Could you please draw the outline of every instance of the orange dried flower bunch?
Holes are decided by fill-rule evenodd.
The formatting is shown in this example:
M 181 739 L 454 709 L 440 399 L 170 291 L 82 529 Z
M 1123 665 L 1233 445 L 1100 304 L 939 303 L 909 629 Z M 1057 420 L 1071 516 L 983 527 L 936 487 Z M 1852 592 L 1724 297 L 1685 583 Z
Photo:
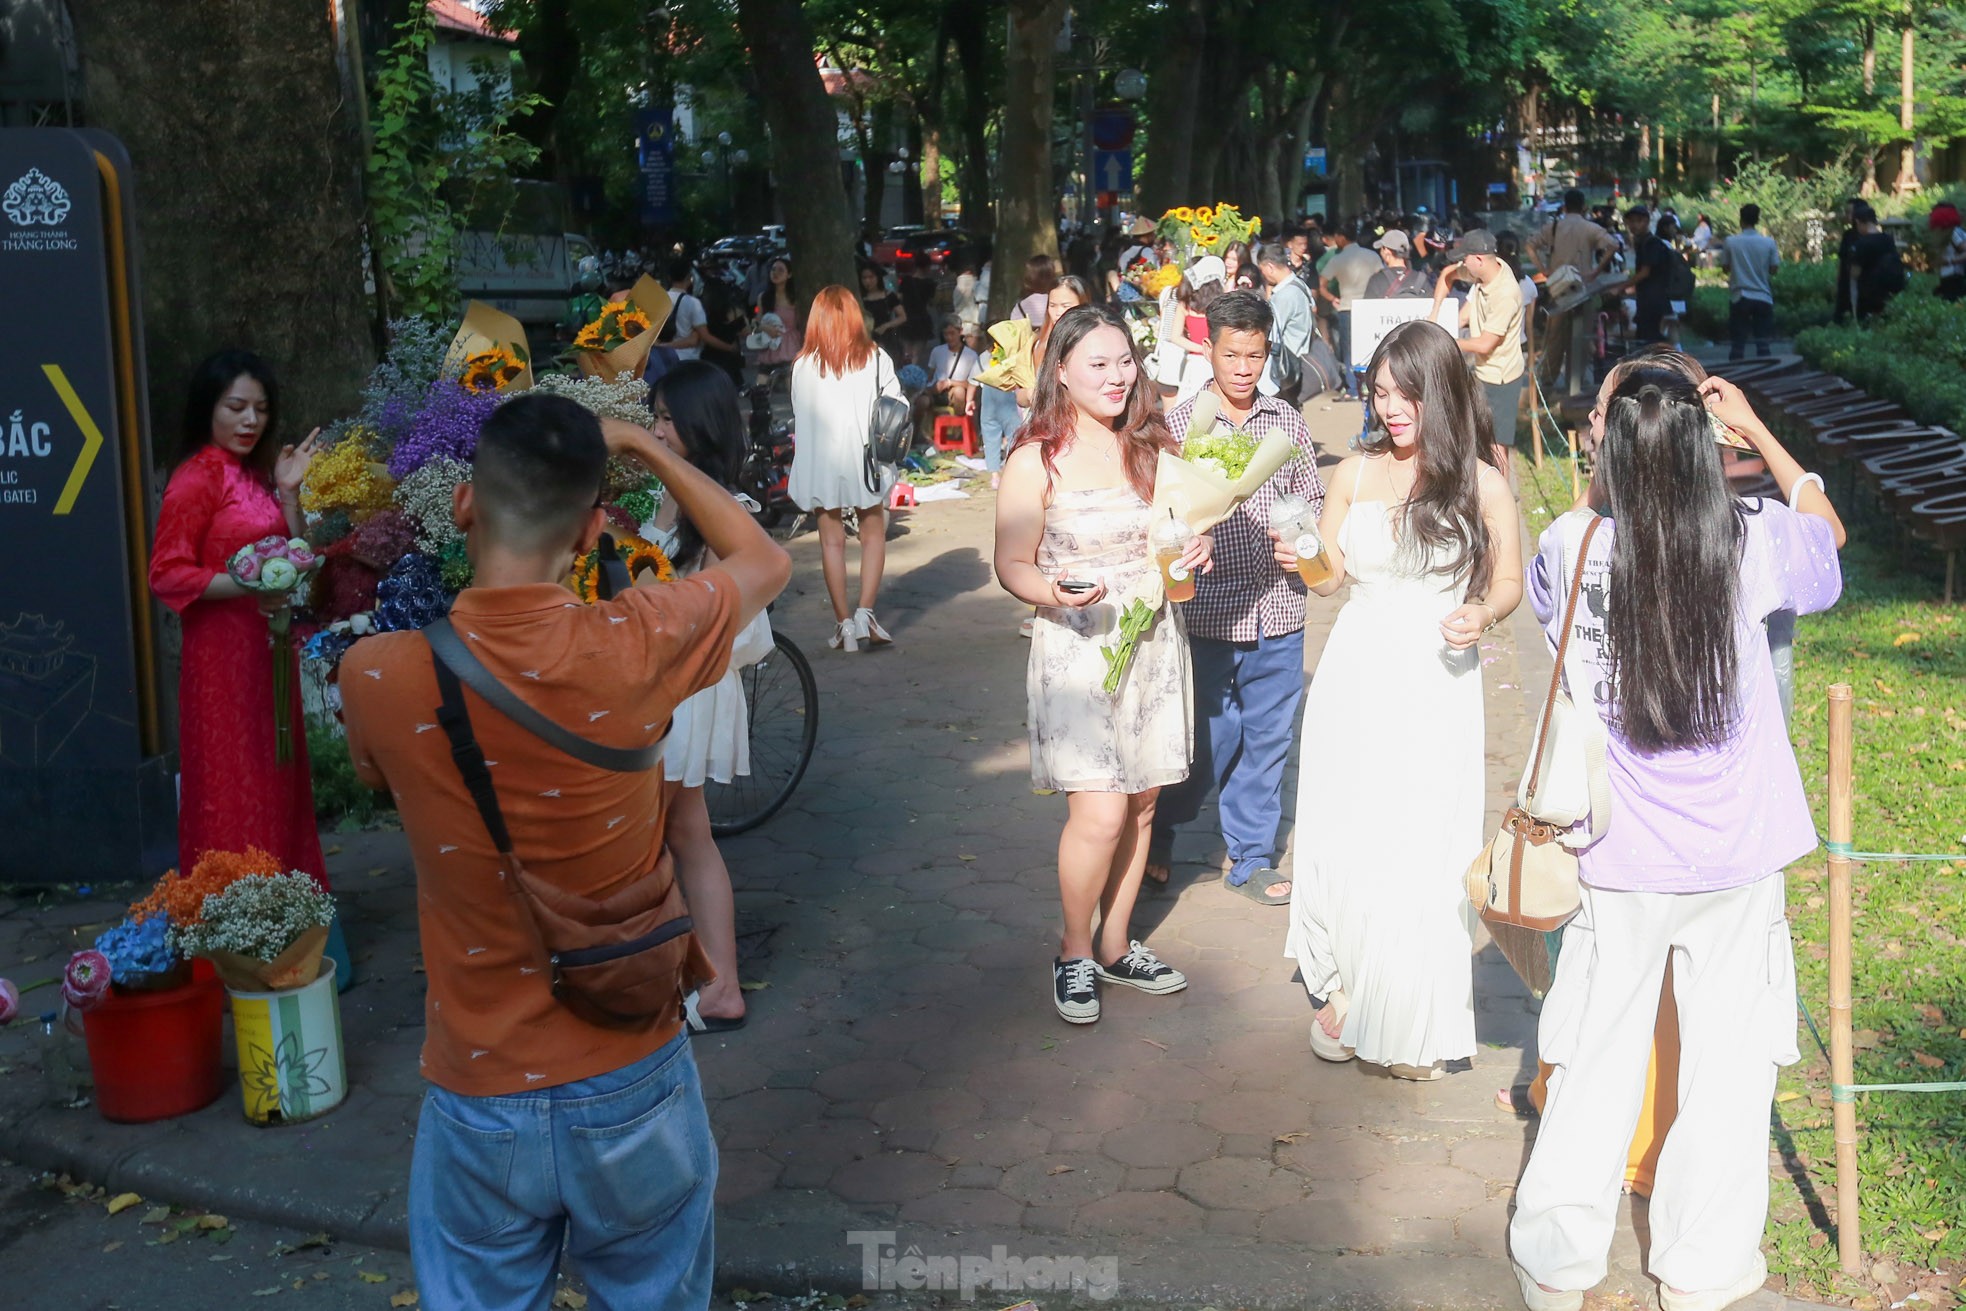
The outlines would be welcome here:
M 211 851 L 201 858 L 187 875 L 174 870 L 167 872 L 148 895 L 131 906 L 129 917 L 139 924 L 153 914 L 165 913 L 175 927 L 199 922 L 205 897 L 224 889 L 237 880 L 248 875 L 279 875 L 284 869 L 272 855 L 261 849 L 249 847 L 243 852 Z

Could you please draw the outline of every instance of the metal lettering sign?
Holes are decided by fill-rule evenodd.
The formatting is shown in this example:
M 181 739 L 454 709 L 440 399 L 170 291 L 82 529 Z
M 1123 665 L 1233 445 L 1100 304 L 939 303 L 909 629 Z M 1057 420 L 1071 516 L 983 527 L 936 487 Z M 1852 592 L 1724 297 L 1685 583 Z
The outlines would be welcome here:
M 134 622 L 136 607 L 147 604 L 144 579 L 132 577 L 122 433 L 120 427 L 102 172 L 96 153 L 79 133 L 54 129 L 0 130 L 0 285 L 7 288 L 7 312 L 0 316 L 0 657 L 0 833 L 0 881 L 93 880 L 144 875 L 162 817 L 143 814 L 137 775 L 148 771 L 154 801 L 159 761 L 146 764 L 142 747 Z

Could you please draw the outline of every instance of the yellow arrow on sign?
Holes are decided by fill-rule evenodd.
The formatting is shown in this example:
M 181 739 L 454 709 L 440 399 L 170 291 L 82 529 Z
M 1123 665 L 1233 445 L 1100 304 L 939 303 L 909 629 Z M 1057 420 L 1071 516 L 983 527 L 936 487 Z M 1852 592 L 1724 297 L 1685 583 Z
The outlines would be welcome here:
M 52 512 L 58 517 L 69 514 L 104 442 L 103 436 L 59 365 L 46 363 L 41 367 L 84 436 L 84 445 Z

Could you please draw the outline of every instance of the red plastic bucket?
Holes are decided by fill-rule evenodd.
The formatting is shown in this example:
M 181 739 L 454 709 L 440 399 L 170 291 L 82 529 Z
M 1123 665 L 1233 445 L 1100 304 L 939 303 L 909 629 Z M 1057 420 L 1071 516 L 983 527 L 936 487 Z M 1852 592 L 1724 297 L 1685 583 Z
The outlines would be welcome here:
M 183 1115 L 212 1103 L 222 1093 L 222 1027 L 226 997 L 222 985 L 204 969 L 189 984 L 154 992 L 114 991 L 82 1016 L 98 1111 L 113 1122 L 142 1123 Z

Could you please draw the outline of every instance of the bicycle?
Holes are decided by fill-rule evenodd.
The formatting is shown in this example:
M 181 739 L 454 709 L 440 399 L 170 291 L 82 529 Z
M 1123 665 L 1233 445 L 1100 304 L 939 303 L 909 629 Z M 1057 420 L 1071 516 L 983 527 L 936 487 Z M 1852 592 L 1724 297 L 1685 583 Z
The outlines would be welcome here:
M 747 705 L 751 770 L 728 783 L 706 782 L 704 792 L 713 834 L 722 839 L 760 826 L 778 812 L 795 791 L 813 757 L 818 727 L 818 697 L 816 679 L 804 653 L 785 634 L 774 632 L 774 651 L 738 673 Z

